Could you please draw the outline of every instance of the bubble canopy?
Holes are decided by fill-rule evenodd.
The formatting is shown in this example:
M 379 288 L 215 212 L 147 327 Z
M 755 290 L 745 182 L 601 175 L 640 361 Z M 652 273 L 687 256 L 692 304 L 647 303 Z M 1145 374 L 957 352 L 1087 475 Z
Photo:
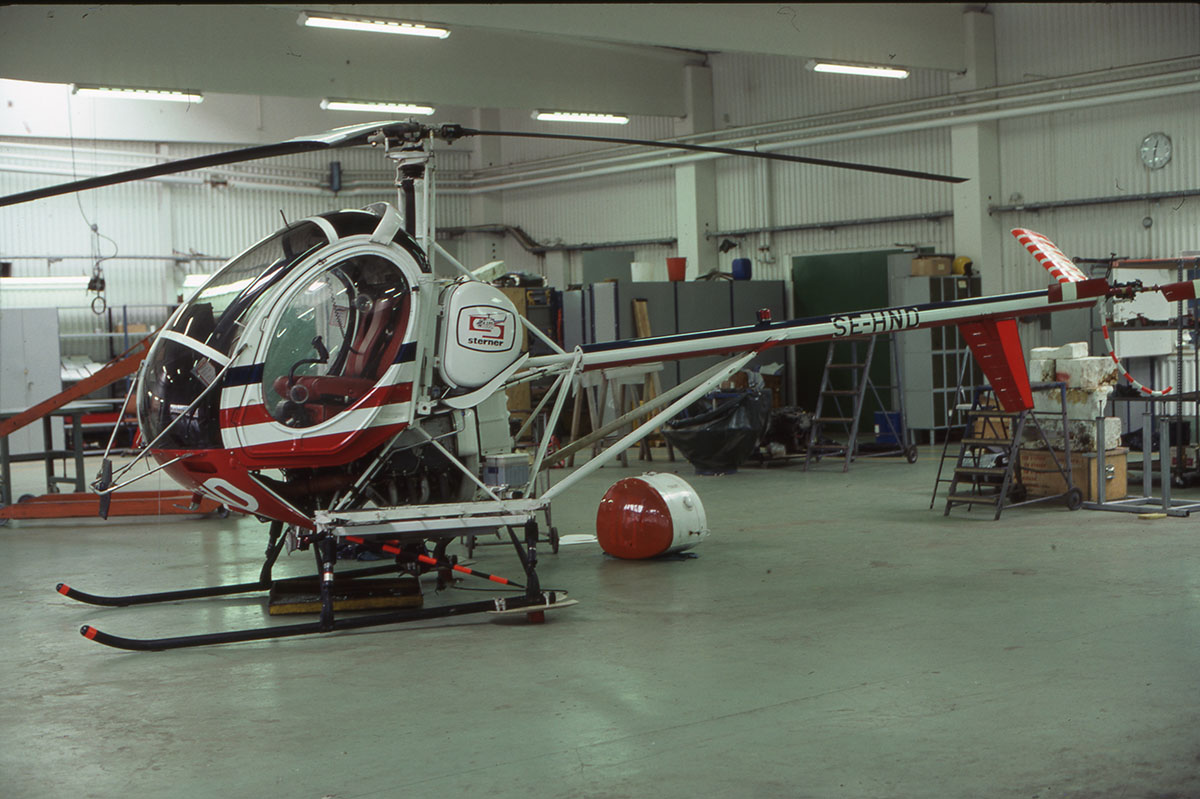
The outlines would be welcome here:
M 138 418 L 143 440 L 159 449 L 201 449 L 221 447 L 219 408 L 220 383 L 241 351 L 258 343 L 242 341 L 251 310 L 268 297 L 287 296 L 284 314 L 273 330 L 261 333 L 270 339 L 261 377 L 265 404 L 273 417 L 287 426 L 302 427 L 318 423 L 351 403 L 376 381 L 390 362 L 387 346 L 399 346 L 407 313 L 410 288 L 399 266 L 379 255 L 361 255 L 335 262 L 299 287 L 287 287 L 286 278 L 319 249 L 349 236 L 373 234 L 383 215 L 374 210 L 337 212 L 291 224 L 230 261 L 176 312 L 157 338 L 146 360 L 137 391 Z M 417 261 L 418 268 L 428 272 L 428 266 L 416 243 L 400 230 L 394 237 Z M 343 378 L 337 385 L 330 378 Z

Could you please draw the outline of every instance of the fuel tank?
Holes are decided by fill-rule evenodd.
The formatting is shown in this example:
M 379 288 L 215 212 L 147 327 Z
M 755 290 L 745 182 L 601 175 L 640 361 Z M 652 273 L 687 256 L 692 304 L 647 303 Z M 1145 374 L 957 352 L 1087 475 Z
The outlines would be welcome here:
M 519 357 L 523 337 L 515 306 L 498 288 L 479 282 L 463 282 L 451 286 L 444 292 L 442 300 L 443 313 L 440 346 L 440 377 L 454 389 L 475 389 L 483 386 L 509 366 Z

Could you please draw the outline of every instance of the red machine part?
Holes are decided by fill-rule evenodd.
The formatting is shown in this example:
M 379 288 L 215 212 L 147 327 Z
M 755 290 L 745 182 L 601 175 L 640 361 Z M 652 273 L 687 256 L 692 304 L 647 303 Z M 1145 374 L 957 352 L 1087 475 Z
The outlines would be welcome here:
M 172 491 L 135 491 L 113 492 L 108 516 L 150 516 L 188 514 L 208 514 L 221 511 L 219 503 L 207 497 L 198 497 L 185 490 Z M 10 519 L 37 519 L 94 517 L 99 514 L 100 496 L 89 493 L 69 493 L 27 497 L 15 504 L 0 508 L 0 524 Z

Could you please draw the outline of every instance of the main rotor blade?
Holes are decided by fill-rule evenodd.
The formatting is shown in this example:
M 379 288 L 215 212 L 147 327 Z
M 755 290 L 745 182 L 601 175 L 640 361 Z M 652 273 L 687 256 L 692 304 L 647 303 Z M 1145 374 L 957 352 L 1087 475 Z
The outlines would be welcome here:
M 28 191 L 0 198 L 0 207 L 101 187 L 249 160 L 310 151 L 330 146 L 319 142 L 307 141 L 300 142 L 292 141 L 282 143 L 258 146 L 209 155 L 166 162 L 132 170 L 104 175 Z
M 408 131 L 414 127 L 413 123 L 381 123 L 377 122 L 344 127 L 313 136 L 301 137 L 282 142 L 237 149 L 214 154 L 166 162 L 146 167 L 46 187 L 0 198 L 0 207 L 84 190 L 200 169 L 266 158 L 364 144 L 374 132 L 382 130 L 389 132 Z
M 465 136 L 503 136 L 560 140 L 574 140 L 750 157 L 839 168 L 952 183 L 961 183 L 968 179 L 933 173 L 834 160 L 714 146 L 627 138 L 514 131 L 475 130 L 447 124 L 436 128 L 405 121 L 386 121 L 347 126 L 316 135 L 301 137 L 278 143 L 242 148 L 219 153 L 174 161 L 37 189 L 0 198 L 0 207 L 101 187 L 195 170 L 272 157 L 365 144 L 377 133 L 414 142 L 428 135 L 450 142 Z
M 715 146 L 613 137 L 514 131 L 475 130 L 463 128 L 460 134 L 470 136 L 508 136 L 519 137 L 587 141 L 618 144 L 629 144 L 655 148 L 675 149 L 691 151 L 750 157 L 824 166 L 950 183 L 963 183 L 967 178 L 881 166 L 835 160 Z

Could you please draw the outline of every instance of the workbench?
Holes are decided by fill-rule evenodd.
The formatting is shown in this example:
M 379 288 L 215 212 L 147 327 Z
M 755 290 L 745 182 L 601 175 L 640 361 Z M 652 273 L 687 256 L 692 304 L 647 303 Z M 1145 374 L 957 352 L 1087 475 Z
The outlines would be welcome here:
M 84 464 L 83 420 L 84 414 L 110 412 L 122 403 L 122 399 L 108 400 L 101 399 L 70 402 L 42 416 L 44 451 L 15 455 L 10 454 L 8 437 L 0 437 L 0 506 L 13 504 L 12 487 L 12 463 L 44 461 L 47 493 L 57 493 L 61 484 L 72 485 L 75 492 L 83 492 L 87 489 Z M 56 416 L 68 422 L 70 429 L 68 440 L 63 449 L 55 449 L 53 442 L 53 421 Z M 61 458 L 74 460 L 74 476 L 67 476 L 64 462 L 63 476 L 56 474 L 55 461 Z M 23 409 L 0 409 L 0 422 L 24 412 Z

